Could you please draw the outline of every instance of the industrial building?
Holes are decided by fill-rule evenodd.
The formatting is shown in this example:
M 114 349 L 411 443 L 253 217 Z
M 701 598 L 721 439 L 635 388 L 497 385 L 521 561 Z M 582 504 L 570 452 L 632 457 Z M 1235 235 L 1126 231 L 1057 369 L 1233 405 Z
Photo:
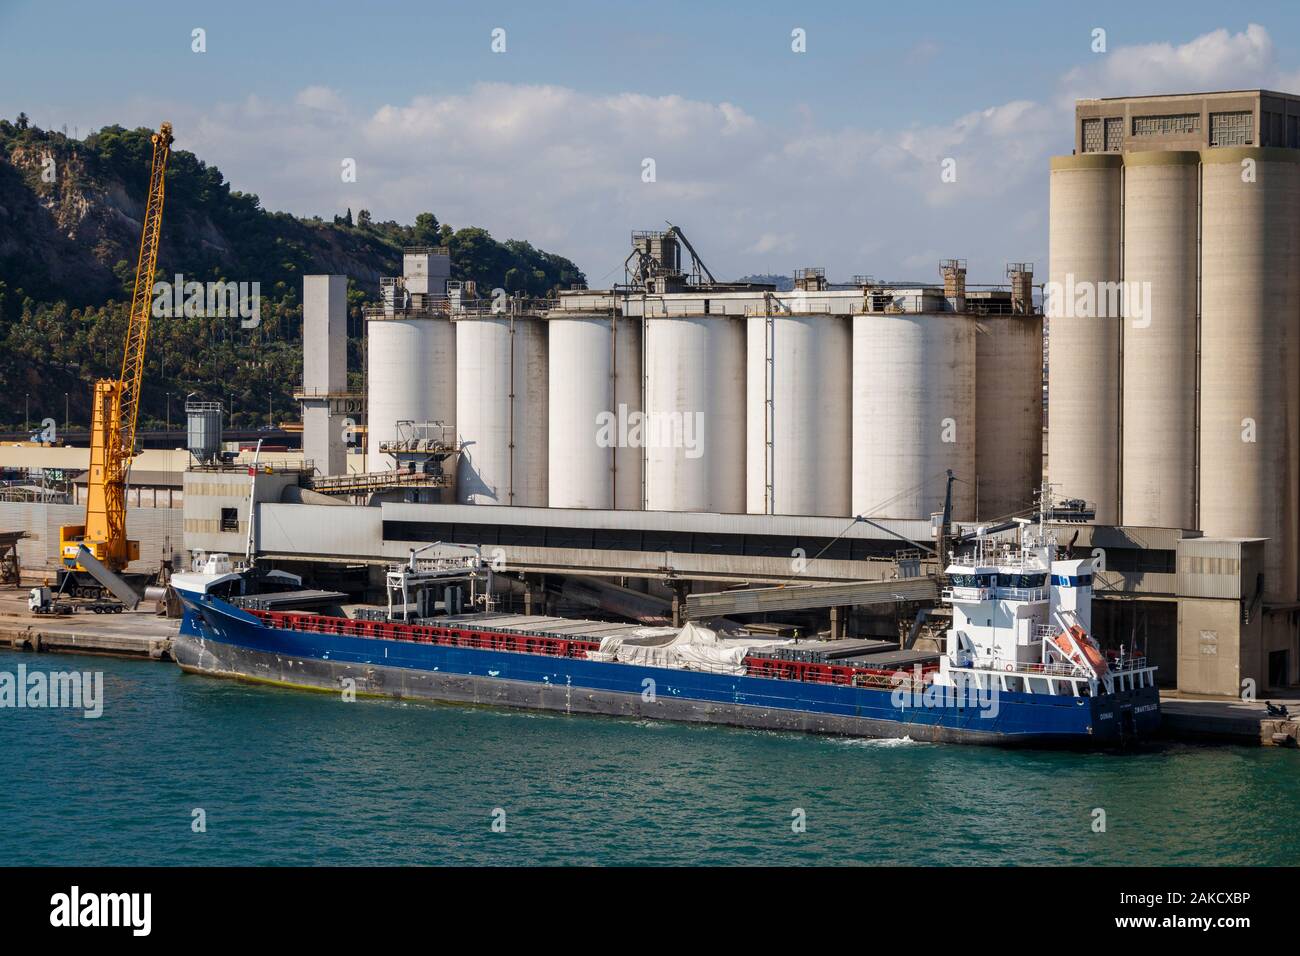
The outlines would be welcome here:
M 565 290 L 556 300 L 528 301 L 499 292 L 479 298 L 472 286 L 449 279 L 447 250 L 419 250 L 405 257 L 408 274 L 385 284 L 384 304 L 367 312 L 367 410 L 371 453 L 396 436 L 403 423 L 437 424 L 456 434 L 456 478 L 444 501 L 527 507 L 827 516 L 926 517 L 942 508 L 947 470 L 956 473 L 955 514 L 960 520 L 993 519 L 1029 510 L 1041 481 L 1041 319 L 1033 303 L 1031 266 L 1017 263 L 1006 287 L 966 288 L 964 260 L 943 263 L 943 284 L 888 284 L 865 278 L 832 286 L 820 269 L 800 270 L 794 291 L 714 281 L 677 231 L 634 233 L 627 282 L 610 290 Z
M 533 567 L 599 577 L 608 567 L 653 578 L 654 558 L 611 555 L 595 531 L 628 531 L 622 511 L 661 513 L 694 529 L 658 567 L 681 577 L 685 554 L 715 546 L 737 581 L 778 581 L 778 571 L 708 543 L 701 528 L 722 519 L 742 541 L 781 536 L 763 518 L 844 519 L 879 558 L 903 546 L 893 534 L 942 508 L 945 474 L 953 472 L 953 517 L 958 523 L 989 522 L 1030 510 L 1042 480 L 1043 342 L 1047 333 L 1047 477 L 1058 497 L 1073 500 L 1092 521 L 1060 532 L 1079 553 L 1106 552 L 1097 595 L 1097 624 L 1111 643 L 1141 644 L 1163 667 L 1162 679 L 1190 692 L 1235 695 L 1247 679 L 1260 688 L 1296 682 L 1300 477 L 1293 423 L 1300 419 L 1300 300 L 1288 262 L 1296 249 L 1300 98 L 1262 91 L 1081 101 L 1076 108 L 1073 154 L 1051 162 L 1049 280 L 1036 302 L 1031 265 L 1011 263 L 1005 287 L 968 287 L 962 261 L 943 262 L 940 283 L 828 282 L 821 269 L 799 270 L 792 291 L 717 282 L 680 230 L 634 233 L 624 283 L 607 290 L 572 289 L 547 302 L 483 296 L 456 283 L 443 263 L 409 262 L 369 321 L 369 425 L 380 435 L 421 416 L 454 426 L 460 455 L 446 501 L 457 504 L 455 519 L 380 520 L 373 552 L 416 530 L 501 546 Z M 463 505 L 527 507 L 528 524 L 512 542 L 508 520 L 467 518 Z M 891 573 L 865 566 L 813 572 L 823 581 Z M 598 440 L 601 415 L 611 416 L 616 441 Z M 406 363 L 412 350 L 428 357 L 422 373 Z M 692 565 L 696 583 L 710 579 L 708 561 Z M 642 542 L 667 540 L 670 530 L 655 526 Z M 419 346 L 395 337 L 394 323 Z
M 1224 659 L 1215 636 L 1224 630 L 1203 621 L 1193 601 L 1179 601 L 1179 659 L 1223 667 L 1213 692 L 1234 694 L 1241 680 L 1290 684 L 1297 679 L 1296 609 L 1300 539 L 1300 461 L 1296 427 L 1300 417 L 1300 275 L 1293 266 L 1300 249 L 1300 96 L 1254 91 L 1089 100 L 1076 104 L 1074 153 L 1051 161 L 1050 195 L 1048 472 L 1062 492 L 1092 502 L 1098 525 L 1181 529 L 1223 542 L 1195 559 L 1179 557 L 1179 580 L 1196 568 L 1237 569 L 1240 628 L 1258 629 L 1256 636 L 1241 635 L 1241 652 Z M 1245 540 L 1262 542 L 1262 563 L 1241 553 Z
M 408 249 L 402 276 L 382 280 L 380 304 L 367 310 L 365 394 L 340 392 L 341 325 L 333 312 L 346 291 L 345 277 L 305 277 L 304 448 L 303 462 L 255 468 L 195 467 L 186 477 L 186 541 L 192 550 L 248 553 L 302 570 L 304 566 L 361 569 L 351 583 L 374 594 L 386 564 L 439 542 L 480 547 L 528 607 L 545 600 L 650 620 L 685 617 L 688 594 L 741 585 L 878 586 L 837 605 L 821 593 L 804 595 L 799 625 L 842 635 L 860 627 L 893 628 L 899 607 L 938 595 L 918 552 L 933 544 L 932 519 L 950 495 L 957 521 L 991 521 L 1031 513 L 1042 481 L 1042 327 L 1029 263 L 1013 263 L 1004 285 L 968 286 L 964 260 L 943 261 L 936 283 L 889 283 L 863 276 L 832 284 L 820 268 L 800 269 L 793 289 L 715 280 L 681 230 L 634 232 L 624 282 L 608 289 L 570 288 L 547 300 L 531 300 L 453 279 L 446 248 Z M 365 474 L 332 474 L 342 406 L 366 409 Z M 907 566 L 908 583 L 898 582 L 900 549 L 918 555 Z
M 401 275 L 381 280 L 379 303 L 367 310 L 363 390 L 347 389 L 346 276 L 304 277 L 303 455 L 232 459 L 206 426 L 183 485 L 185 548 L 259 558 L 374 601 L 389 565 L 441 544 L 480 548 L 510 607 L 660 621 L 737 614 L 748 624 L 858 637 L 917 635 L 942 585 L 935 518 L 950 495 L 954 534 L 1015 534 L 1013 518 L 1034 514 L 1045 479 L 1059 502 L 1053 530 L 1076 558 L 1100 554 L 1092 621 L 1106 646 L 1140 649 L 1160 667 L 1160 681 L 1189 693 L 1236 696 L 1248 680 L 1260 691 L 1297 683 L 1300 573 L 1300 295 L 1289 262 L 1300 249 L 1300 98 L 1259 91 L 1079 101 L 1071 154 L 1050 163 L 1050 260 L 1046 285 L 1036 287 L 1033 264 L 1013 261 L 998 285 L 968 284 L 965 260 L 943 260 L 932 281 L 829 280 L 821 268 L 796 269 L 793 288 L 716 280 L 680 228 L 633 233 L 622 282 L 605 289 L 572 288 L 541 301 L 455 279 L 446 247 L 407 249 Z

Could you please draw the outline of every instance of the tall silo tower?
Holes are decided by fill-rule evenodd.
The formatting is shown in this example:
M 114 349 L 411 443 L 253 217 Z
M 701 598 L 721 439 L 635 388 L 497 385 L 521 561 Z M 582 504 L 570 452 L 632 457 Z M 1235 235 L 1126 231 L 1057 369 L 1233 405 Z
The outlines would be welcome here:
M 1124 153 L 1124 241 L 1123 245 L 1124 319 L 1122 330 L 1122 523 L 1126 525 L 1183 528 L 1195 528 L 1197 288 L 1199 155 L 1197 151 L 1153 150 Z
M 1300 252 L 1300 97 L 1260 90 L 1078 101 L 1076 107 L 1075 154 L 1052 160 L 1052 281 L 1091 270 L 1093 280 L 1120 280 L 1123 323 L 1101 323 L 1089 333 L 1049 318 L 1049 475 L 1065 495 L 1091 497 L 1089 481 L 1117 476 L 1118 502 L 1099 494 L 1097 522 L 1197 529 L 1209 536 L 1266 538 L 1263 598 L 1270 602 L 1294 601 L 1300 564 L 1300 271 L 1294 267 Z M 1100 401 L 1107 413 L 1088 424 L 1080 398 Z M 1102 359 L 1121 370 L 1118 381 L 1094 364 Z M 1114 238 L 1119 237 L 1118 275 L 1110 267 Z M 1098 442 L 1098 423 L 1114 441 Z M 1108 411 L 1118 405 L 1118 419 L 1112 427 Z
M 1203 164 L 1200 472 L 1200 527 L 1210 536 L 1269 537 L 1265 550 L 1266 597 L 1280 601 L 1295 600 L 1297 579 L 1297 510 L 1300 488 L 1297 431 L 1300 426 L 1300 320 L 1297 315 L 1300 299 L 1300 151 L 1243 147 L 1204 150 Z
M 1118 524 L 1120 375 L 1118 303 L 1112 293 L 1120 280 L 1122 164 L 1119 155 L 1100 154 L 1054 157 L 1051 162 L 1049 212 L 1049 283 L 1044 297 L 1048 343 L 1048 474 L 1060 494 L 1094 503 L 1098 523 Z

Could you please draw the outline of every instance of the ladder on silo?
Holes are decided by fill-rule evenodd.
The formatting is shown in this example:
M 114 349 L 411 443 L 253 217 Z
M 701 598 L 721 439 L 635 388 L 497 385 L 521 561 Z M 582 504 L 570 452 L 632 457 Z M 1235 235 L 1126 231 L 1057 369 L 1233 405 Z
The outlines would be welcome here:
M 769 292 L 764 297 L 766 303 L 764 332 L 765 366 L 764 372 L 765 394 L 764 422 L 765 488 L 764 514 L 774 514 L 774 414 L 774 325 L 772 311 L 772 298 Z

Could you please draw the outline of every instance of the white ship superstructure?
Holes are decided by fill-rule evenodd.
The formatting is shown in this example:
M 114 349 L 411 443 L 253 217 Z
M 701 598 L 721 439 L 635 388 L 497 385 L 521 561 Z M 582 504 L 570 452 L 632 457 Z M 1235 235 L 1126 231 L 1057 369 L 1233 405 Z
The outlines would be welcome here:
M 1022 527 L 1020 545 L 978 537 L 972 553 L 953 561 L 947 568 L 948 585 L 942 599 L 951 606 L 953 619 L 936 681 L 951 686 L 972 686 L 982 692 L 1004 692 L 1089 697 L 1154 686 L 1155 667 L 1126 650 L 1107 658 L 1093 635 L 1091 613 L 1095 558 L 1055 560 L 1056 544 L 1041 528 Z

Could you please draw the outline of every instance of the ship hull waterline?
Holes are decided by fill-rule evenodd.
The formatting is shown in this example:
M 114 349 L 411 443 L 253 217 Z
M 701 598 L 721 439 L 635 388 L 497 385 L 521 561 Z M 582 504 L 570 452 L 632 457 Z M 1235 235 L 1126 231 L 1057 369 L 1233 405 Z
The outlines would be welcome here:
M 1099 749 L 1121 746 L 1152 735 L 1159 724 L 1158 693 L 1153 686 L 1091 698 L 1001 693 L 993 707 L 898 705 L 899 694 L 888 690 L 695 671 L 275 628 L 219 599 L 181 595 L 187 612 L 172 655 L 183 672 L 338 694 L 347 689 L 364 696 L 600 716 L 724 725 L 751 729 L 864 738 L 908 738 L 919 741 L 993 745 Z

